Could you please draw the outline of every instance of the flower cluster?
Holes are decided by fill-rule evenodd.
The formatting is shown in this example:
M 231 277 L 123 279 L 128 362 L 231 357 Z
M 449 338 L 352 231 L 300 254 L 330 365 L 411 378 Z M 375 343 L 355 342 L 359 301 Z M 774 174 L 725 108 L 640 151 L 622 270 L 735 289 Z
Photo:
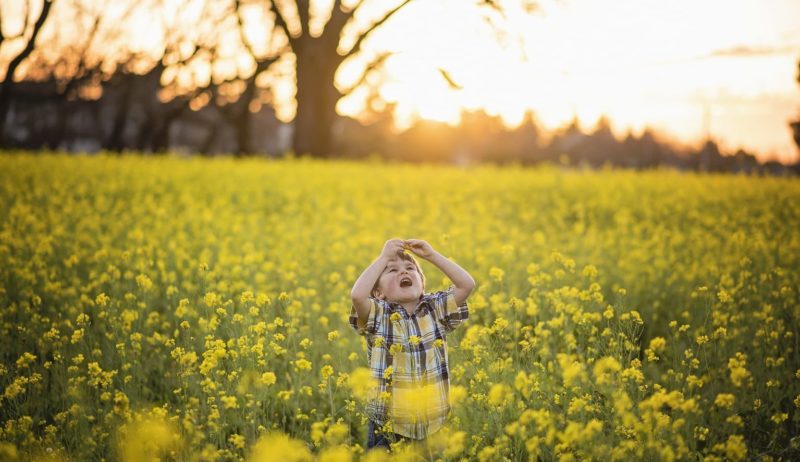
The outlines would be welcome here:
M 451 413 L 446 425 L 421 445 L 399 445 L 391 457 L 404 460 L 748 460 L 788 460 L 800 458 L 796 430 L 800 424 L 800 363 L 796 339 L 800 280 L 800 185 L 789 180 L 654 172 L 571 172 L 553 168 L 481 167 L 467 169 L 286 160 L 271 162 L 240 160 L 189 161 L 171 158 L 7 154 L 0 159 L 0 237 L 0 460 L 385 460 L 391 456 L 364 450 L 369 400 L 382 399 L 399 413 L 425 417 L 431 400 L 426 387 L 376 397 L 376 378 L 366 367 L 366 342 L 348 326 L 350 286 L 389 236 L 421 236 L 472 273 L 478 284 L 469 299 L 470 318 L 464 326 L 435 343 L 412 335 L 406 345 L 368 337 L 374 348 L 389 348 L 392 354 L 424 348 L 448 355 Z M 451 282 L 422 260 L 430 291 L 446 288 Z M 406 372 L 389 366 L 383 374 L 387 380 Z

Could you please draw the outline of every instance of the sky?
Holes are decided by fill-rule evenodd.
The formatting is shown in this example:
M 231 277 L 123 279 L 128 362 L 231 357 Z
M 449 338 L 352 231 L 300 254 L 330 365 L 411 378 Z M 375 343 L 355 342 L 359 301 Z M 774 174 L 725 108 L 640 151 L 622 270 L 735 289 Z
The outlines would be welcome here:
M 491 26 L 472 0 L 414 0 L 363 42 L 363 53 L 345 62 L 336 76 L 339 88 L 348 88 L 359 76 L 367 58 L 381 52 L 392 51 L 382 71 L 372 77 L 382 99 L 395 104 L 395 119 L 400 131 L 420 118 L 457 124 L 462 110 L 482 110 L 500 117 L 513 128 L 530 109 L 543 129 L 560 129 L 577 117 L 582 130 L 590 132 L 602 115 L 608 118 L 617 137 L 651 128 L 670 141 L 696 147 L 710 135 L 726 153 L 743 147 L 763 161 L 773 159 L 789 164 L 800 160 L 788 123 L 800 119 L 800 85 L 797 80 L 800 45 L 800 0 L 541 0 L 537 11 L 529 15 L 519 9 L 517 0 L 501 0 L 508 8 L 504 17 L 493 15 Z M 274 101 L 279 118 L 288 122 L 294 117 L 294 85 L 287 77 L 273 82 Z M 359 24 L 366 24 L 399 1 L 367 0 L 355 16 Z M 366 87 L 339 101 L 338 113 L 358 117 L 363 115 Z M 161 4 L 173 7 L 176 24 L 196 24 L 201 10 L 188 8 L 184 0 L 169 0 Z M 160 34 L 134 34 L 127 46 L 144 50 L 162 50 Z M 247 21 L 254 37 L 268 37 L 263 21 Z M 148 19 L 134 16 L 129 27 L 138 30 Z M 314 4 L 322 11 L 329 11 L 332 0 L 320 0 Z M 439 70 L 444 70 L 459 88 L 450 86 Z M 119 27 L 112 18 L 106 18 L 113 27 Z M 319 17 L 317 30 L 327 18 Z M 223 41 L 231 44 L 238 41 L 235 37 Z M 16 4 L 1 1 L 7 8 Z M 147 16 L 148 8 L 137 13 Z
M 496 18 L 494 23 L 508 30 L 499 37 L 483 17 L 464 5 L 463 0 L 417 0 L 402 10 L 366 43 L 364 48 L 375 53 L 386 49 L 394 52 L 387 62 L 379 92 L 384 99 L 397 103 L 396 116 L 401 129 L 419 118 L 457 123 L 461 109 L 482 109 L 500 116 L 511 126 L 519 123 L 527 110 L 533 110 L 540 124 L 549 129 L 561 127 L 577 116 L 583 130 L 592 130 L 600 116 L 608 116 L 614 132 L 623 137 L 629 130 L 639 135 L 647 126 L 680 143 L 696 146 L 709 135 L 728 153 L 741 147 L 757 155 L 760 160 L 775 159 L 786 163 L 800 160 L 800 154 L 791 137 L 788 121 L 800 118 L 800 84 L 796 81 L 800 56 L 800 0 L 576 0 L 544 1 L 534 15 L 511 10 L 502 18 Z M 339 102 L 339 112 L 356 116 L 363 108 L 363 95 L 356 94 Z M 356 59 L 341 69 L 338 81 L 352 80 L 359 67 Z M 451 88 L 438 69 L 444 69 L 461 88 Z

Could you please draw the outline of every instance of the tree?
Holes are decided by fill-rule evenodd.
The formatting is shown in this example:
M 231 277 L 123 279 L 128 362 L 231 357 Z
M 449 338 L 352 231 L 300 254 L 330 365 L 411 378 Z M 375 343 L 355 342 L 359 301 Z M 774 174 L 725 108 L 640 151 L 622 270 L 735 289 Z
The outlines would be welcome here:
M 276 45 L 274 30 L 267 47 L 267 53 L 264 57 L 257 53 L 247 36 L 245 22 L 242 15 L 241 0 L 235 0 L 235 6 L 238 32 L 243 47 L 254 64 L 255 68 L 250 76 L 238 78 L 235 82 L 241 82 L 244 88 L 236 100 L 227 104 L 221 104 L 219 96 L 220 85 L 211 85 L 210 89 L 212 96 L 211 100 L 223 118 L 234 130 L 236 143 L 235 155 L 239 156 L 253 153 L 255 148 L 252 144 L 252 116 L 254 103 L 257 103 L 259 93 L 263 90 L 258 87 L 257 80 L 260 75 L 266 72 L 287 52 L 287 48 Z M 222 85 L 234 83 L 227 82 Z
M 123 41 L 123 33 L 116 27 L 108 27 L 127 20 L 137 4 L 133 2 L 123 5 L 117 0 L 115 14 L 109 14 L 114 0 L 93 0 L 90 5 L 84 0 L 61 0 L 52 20 L 48 24 L 47 31 L 39 36 L 36 48 L 16 73 L 23 79 L 15 85 L 14 100 L 11 110 L 15 120 L 6 124 L 6 132 L 13 131 L 7 135 L 6 144 L 21 142 L 28 149 L 38 149 L 43 146 L 53 149 L 63 148 L 81 137 L 87 137 L 90 128 L 95 134 L 99 125 L 96 100 L 102 96 L 102 82 L 108 78 L 108 73 L 104 70 L 106 63 L 111 57 L 96 52 L 104 44 Z M 25 140 L 19 138 L 18 134 L 39 132 Z M 52 117 L 40 117 L 43 110 Z M 35 94 L 35 102 L 31 100 L 31 89 Z
M 800 120 L 798 120 L 790 123 L 791 129 L 792 127 L 794 140 L 798 147 L 800 147 Z M 800 83 L 800 61 L 798 61 L 798 73 L 796 79 L 799 85 Z
M 332 6 L 326 11 L 319 11 L 317 2 L 309 0 L 249 0 L 249 4 L 255 2 L 263 5 L 273 18 L 274 27 L 282 31 L 288 40 L 288 45 L 295 59 L 296 95 L 296 113 L 294 121 L 293 150 L 298 154 L 306 153 L 318 157 L 327 157 L 333 153 L 333 127 L 337 120 L 336 105 L 340 98 L 349 94 L 364 81 L 366 75 L 381 65 L 388 55 L 379 55 L 366 67 L 362 76 L 355 85 L 343 90 L 336 87 L 334 80 L 337 71 L 345 60 L 361 52 L 364 41 L 400 11 L 412 2 L 412 0 L 396 0 L 380 15 L 359 30 L 354 19 L 359 11 L 367 11 L 367 0 L 352 0 L 348 6 L 341 0 L 332 0 Z M 530 0 L 471 0 L 469 7 L 476 6 L 486 12 L 487 21 L 495 27 L 497 23 L 505 21 L 504 12 L 508 3 L 520 4 L 523 12 L 529 13 L 536 10 L 537 2 Z M 320 31 L 316 30 L 321 18 L 326 19 Z M 353 37 L 352 45 L 346 46 L 351 41 L 343 39 Z M 237 6 L 246 3 L 242 0 Z
M 263 0 L 263 4 L 273 19 L 274 27 L 282 31 L 288 41 L 288 45 L 295 59 L 294 65 L 296 82 L 296 113 L 294 121 L 293 150 L 299 154 L 308 154 L 318 157 L 327 157 L 332 154 L 333 128 L 337 119 L 336 105 L 340 98 L 348 94 L 353 88 L 341 90 L 334 83 L 335 74 L 344 61 L 360 52 L 363 42 L 395 14 L 413 1 L 402 0 L 373 21 L 368 27 L 356 33 L 353 44 L 343 49 L 344 29 L 351 23 L 356 13 L 363 8 L 365 0 L 358 0 L 351 6 L 345 6 L 342 0 L 334 0 L 328 12 L 313 9 L 311 0 L 295 0 L 283 2 Z M 320 32 L 312 29 L 315 21 L 328 16 Z M 237 8 L 241 8 L 244 2 L 237 2 Z
M 22 28 L 19 34 L 6 37 L 2 27 L 2 12 L 0 12 L 0 48 L 5 43 L 18 40 L 23 41 L 24 45 L 18 53 L 12 58 L 7 67 L 0 83 L 0 146 L 3 141 L 7 116 L 14 93 L 15 80 L 14 75 L 17 69 L 33 51 L 36 46 L 36 40 L 49 16 L 53 2 L 53 0 L 43 0 L 41 9 L 33 24 L 29 24 L 30 17 L 29 12 L 32 3 L 30 0 L 25 3 L 25 11 Z

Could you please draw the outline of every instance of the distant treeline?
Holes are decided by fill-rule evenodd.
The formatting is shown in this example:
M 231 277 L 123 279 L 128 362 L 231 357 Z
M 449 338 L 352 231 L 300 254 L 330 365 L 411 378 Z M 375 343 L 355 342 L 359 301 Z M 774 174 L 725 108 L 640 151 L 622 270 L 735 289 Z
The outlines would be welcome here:
M 376 156 L 394 160 L 460 163 L 486 162 L 532 164 L 547 162 L 595 167 L 606 165 L 634 168 L 666 166 L 690 170 L 798 174 L 800 163 L 788 166 L 773 161 L 760 164 L 752 154 L 741 150 L 723 153 L 712 139 L 699 148 L 683 148 L 650 132 L 617 139 L 604 119 L 586 133 L 574 122 L 550 134 L 540 130 L 532 113 L 520 127 L 508 130 L 499 119 L 481 112 L 463 114 L 461 125 L 455 127 L 422 121 L 400 134 L 393 131 L 392 106 L 379 98 L 385 62 L 393 53 L 362 48 L 362 44 L 411 1 L 329 2 L 329 14 L 311 14 L 310 2 L 290 1 L 186 0 L 177 10 L 163 2 L 74 0 L 69 2 L 18 0 L 4 7 L 0 29 L 0 148 L 85 152 L 130 150 L 155 153 L 173 151 L 211 155 L 220 153 L 279 156 L 290 152 L 320 158 L 358 158 Z M 463 4 L 498 32 L 509 26 L 499 2 L 472 0 Z M 337 115 L 337 102 L 358 89 L 367 101 L 366 125 Z M 295 116 L 291 124 L 282 123 L 275 115 L 279 87 L 289 81 L 294 83 Z M 334 78 L 343 65 L 356 55 L 361 57 L 359 77 L 346 88 Z M 147 22 L 146 34 L 160 39 L 160 45 L 146 52 L 130 46 L 130 37 L 143 33 L 142 20 Z M 790 124 L 800 147 L 800 120 Z M 456 86 L 445 69 L 438 69 L 451 87 Z M 539 2 L 519 0 L 531 7 Z M 319 20 L 328 17 L 320 31 Z
M 455 126 L 421 120 L 408 130 L 398 134 L 392 134 L 390 121 L 364 126 L 353 121 L 343 123 L 340 152 L 345 156 L 364 156 L 372 153 L 385 158 L 412 161 L 440 161 L 460 164 L 478 162 L 534 164 L 546 162 L 598 168 L 605 166 L 641 169 L 661 167 L 700 171 L 784 174 L 800 175 L 800 162 L 789 166 L 775 161 L 760 162 L 753 154 L 741 149 L 731 153 L 722 153 L 715 140 L 708 140 L 699 148 L 680 146 L 661 137 L 649 128 L 639 136 L 629 133 L 621 140 L 615 136 L 607 119 L 602 117 L 593 129 L 584 132 L 576 119 L 558 131 L 546 132 L 538 127 L 532 114 L 527 115 L 523 124 L 514 129 L 506 129 L 499 117 L 490 116 L 482 112 L 462 113 L 462 123 Z
M 158 99 L 159 84 L 156 75 L 120 73 L 102 85 L 99 98 L 64 98 L 54 82 L 17 82 L 17 96 L 10 109 L 3 139 L 5 148 L 65 150 L 79 152 L 111 151 L 120 152 L 132 150 L 154 153 L 172 151 L 210 155 L 219 154 L 280 156 L 291 151 L 293 127 L 278 120 L 271 105 L 263 105 L 254 111 L 231 104 L 224 106 L 209 104 L 197 109 L 177 98 L 167 105 Z M 760 164 L 755 156 L 741 149 L 732 153 L 723 153 L 712 139 L 699 148 L 679 147 L 649 130 L 638 136 L 630 133 L 621 140 L 613 134 L 609 122 L 603 118 L 589 131 L 582 131 L 577 120 L 555 132 L 546 132 L 537 125 L 534 115 L 529 113 L 519 127 L 509 130 L 499 118 L 480 111 L 462 114 L 462 122 L 456 126 L 421 120 L 404 132 L 395 133 L 390 106 L 382 113 L 374 114 L 369 125 L 342 116 L 334 125 L 331 157 L 346 158 L 380 157 L 391 160 L 466 164 L 479 162 L 533 164 L 545 162 L 593 167 L 611 166 L 641 169 L 665 166 L 684 170 L 781 174 L 800 174 L 800 162 L 789 166 L 773 161 Z

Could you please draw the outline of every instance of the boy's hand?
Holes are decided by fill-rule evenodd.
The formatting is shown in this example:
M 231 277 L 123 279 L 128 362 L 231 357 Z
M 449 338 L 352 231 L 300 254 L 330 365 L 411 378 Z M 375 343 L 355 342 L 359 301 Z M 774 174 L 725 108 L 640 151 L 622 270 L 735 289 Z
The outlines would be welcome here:
M 404 249 L 404 241 L 400 239 L 389 239 L 385 244 L 380 257 L 387 260 L 390 260 L 398 257 L 398 253 L 399 254 L 403 253 Z
M 405 247 L 416 255 L 424 259 L 429 259 L 433 257 L 436 253 L 430 244 L 423 240 L 415 239 L 409 239 L 404 241 Z

